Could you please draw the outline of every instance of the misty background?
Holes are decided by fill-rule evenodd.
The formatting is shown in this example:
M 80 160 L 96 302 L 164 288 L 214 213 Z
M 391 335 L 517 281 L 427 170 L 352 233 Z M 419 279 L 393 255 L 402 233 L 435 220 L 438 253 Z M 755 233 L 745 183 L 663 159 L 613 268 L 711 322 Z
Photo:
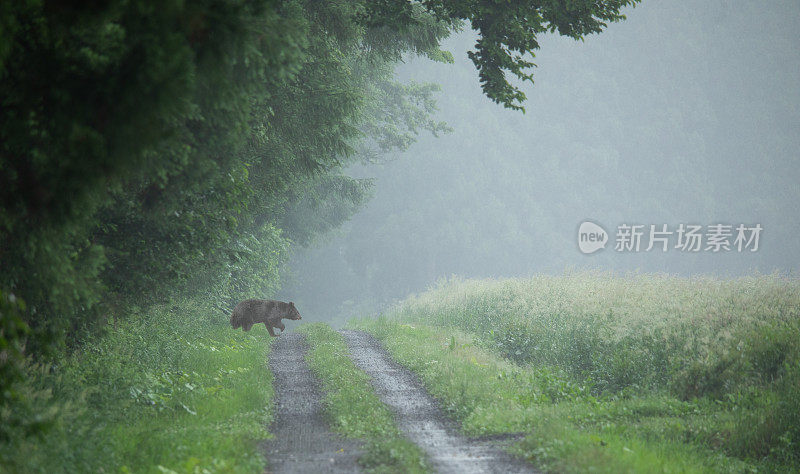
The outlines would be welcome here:
M 443 46 L 454 54 L 455 64 L 439 64 L 423 58 L 411 58 L 397 70 L 400 80 L 439 84 L 437 119 L 447 122 L 453 131 L 438 137 L 422 134 L 409 151 L 379 158 L 383 163 L 349 167 L 349 175 L 372 180 L 372 198 L 350 221 L 292 254 L 279 298 L 296 302 L 306 320 L 331 320 L 377 311 L 410 293 L 422 291 L 441 278 L 526 276 L 537 273 L 559 273 L 572 268 L 730 276 L 777 271 L 794 274 L 800 268 L 798 158 L 800 147 L 800 3 L 793 1 L 649 1 L 627 11 L 628 19 L 581 43 L 551 35 L 542 36 L 533 85 L 525 85 L 527 114 L 506 110 L 482 95 L 476 71 L 466 54 L 477 38 L 471 30 L 452 35 Z M 680 224 L 762 225 L 758 252 L 680 252 L 673 234 L 668 252 L 646 251 L 648 232 L 644 234 L 640 252 L 614 251 L 615 228 L 621 224 L 668 225 L 671 232 Z M 603 226 L 611 239 L 605 250 L 584 256 L 577 248 L 577 226 L 587 218 Z

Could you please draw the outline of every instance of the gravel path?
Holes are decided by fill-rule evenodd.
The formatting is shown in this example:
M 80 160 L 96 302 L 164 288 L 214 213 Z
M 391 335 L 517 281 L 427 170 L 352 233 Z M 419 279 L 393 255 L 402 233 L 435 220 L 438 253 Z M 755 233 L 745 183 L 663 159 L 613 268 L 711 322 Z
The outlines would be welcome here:
M 441 412 L 435 401 L 422 386 L 414 374 L 394 361 L 378 341 L 369 334 L 359 331 L 341 331 L 347 342 L 352 358 L 358 367 L 370 375 L 378 396 L 395 412 L 399 427 L 410 439 L 425 451 L 433 468 L 439 473 L 507 473 L 536 472 L 531 466 L 512 457 L 499 446 L 500 440 L 478 440 L 466 438 L 458 433 L 458 427 Z
M 264 444 L 269 467 L 267 472 L 282 473 L 330 473 L 359 472 L 356 461 L 361 454 L 359 443 L 345 439 L 330 431 L 322 412 L 322 395 L 316 379 L 308 367 L 304 357 L 308 349 L 304 334 L 286 333 L 281 335 L 274 341 L 269 358 L 270 368 L 274 376 L 275 398 L 275 418 L 270 430 L 275 436 Z

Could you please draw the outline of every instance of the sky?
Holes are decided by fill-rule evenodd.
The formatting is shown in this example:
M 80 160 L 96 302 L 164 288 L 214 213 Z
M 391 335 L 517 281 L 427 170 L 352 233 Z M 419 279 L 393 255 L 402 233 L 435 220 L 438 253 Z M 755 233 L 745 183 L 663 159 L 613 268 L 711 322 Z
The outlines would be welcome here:
M 285 296 L 304 303 L 313 319 L 374 310 L 454 275 L 467 278 L 510 277 L 588 269 L 729 277 L 777 271 L 796 274 L 800 267 L 800 166 L 800 1 L 685 1 L 647 1 L 627 11 L 628 19 L 580 42 L 551 35 L 542 36 L 535 59 L 534 84 L 524 84 L 526 114 L 504 109 L 482 95 L 476 71 L 466 55 L 477 37 L 471 30 L 455 34 L 442 45 L 455 56 L 455 64 L 439 64 L 423 58 L 410 58 L 397 69 L 398 80 L 438 83 L 438 118 L 447 122 L 453 131 L 437 138 L 424 133 L 407 151 L 386 156 L 380 165 L 357 165 L 348 170 L 352 175 L 373 180 L 373 198 L 346 225 L 295 254 L 286 273 Z M 606 235 L 606 245 L 589 254 L 581 250 L 578 231 L 583 222 L 592 222 L 597 236 Z M 642 232 L 639 250 L 628 237 L 634 229 Z M 691 225 L 700 242 L 685 239 Z M 661 237 L 648 251 L 650 236 Z M 745 238 L 739 251 L 736 236 Z

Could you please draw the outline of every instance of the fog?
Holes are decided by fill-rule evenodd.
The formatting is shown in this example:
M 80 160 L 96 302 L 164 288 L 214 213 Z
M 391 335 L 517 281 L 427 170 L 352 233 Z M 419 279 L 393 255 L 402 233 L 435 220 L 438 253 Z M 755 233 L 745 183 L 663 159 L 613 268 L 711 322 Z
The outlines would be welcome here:
M 287 282 L 279 297 L 301 305 L 305 320 L 328 320 L 372 312 L 453 275 L 470 278 L 523 276 L 540 273 L 558 274 L 571 269 L 656 272 L 684 275 L 732 276 L 771 272 L 796 273 L 800 266 L 800 226 L 796 218 L 800 202 L 800 132 L 800 3 L 793 1 L 650 1 L 627 11 L 628 19 L 581 43 L 551 35 L 542 37 L 533 84 L 525 84 L 526 114 L 504 109 L 482 95 L 476 71 L 466 54 L 476 39 L 470 30 L 453 35 L 443 46 L 455 56 L 455 64 L 439 64 L 423 58 L 411 58 L 397 70 L 400 80 L 440 83 L 438 119 L 446 121 L 453 131 L 437 138 L 423 133 L 408 151 L 383 157 L 382 163 L 350 167 L 350 175 L 373 180 L 373 198 L 349 222 L 294 254 L 284 276 Z M 650 225 L 676 232 L 680 224 L 731 225 L 730 250 L 711 251 L 704 240 L 696 253 L 676 248 L 677 234 L 670 235 L 666 252 L 658 243 L 648 252 Z M 583 254 L 578 247 L 578 226 L 586 220 L 599 224 L 608 234 L 608 244 L 596 253 Z M 615 250 L 617 232 L 620 225 L 644 225 L 640 251 Z M 737 225 L 761 226 L 757 252 L 733 246 Z

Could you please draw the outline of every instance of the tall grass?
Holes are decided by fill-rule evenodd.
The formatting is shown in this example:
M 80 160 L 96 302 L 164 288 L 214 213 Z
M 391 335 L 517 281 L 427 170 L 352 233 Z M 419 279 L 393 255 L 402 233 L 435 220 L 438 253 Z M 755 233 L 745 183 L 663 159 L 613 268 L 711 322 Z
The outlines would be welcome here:
M 717 424 L 717 440 L 708 442 L 723 445 L 728 452 L 751 458 L 769 457 L 796 464 L 800 458 L 800 280 L 774 275 L 725 280 L 712 278 L 682 278 L 663 275 L 619 275 L 608 273 L 580 272 L 557 276 L 541 276 L 525 279 L 443 281 L 426 293 L 410 298 L 389 312 L 390 320 L 456 329 L 475 334 L 480 345 L 517 363 L 564 374 L 597 397 L 620 399 L 656 393 L 681 401 L 707 399 L 723 408 L 725 421 Z
M 630 387 L 654 388 L 669 387 L 685 397 L 709 394 L 721 395 L 744 384 L 773 382 L 789 372 L 800 351 L 800 281 L 776 276 L 763 276 L 726 280 L 707 278 L 680 278 L 661 275 L 618 275 L 598 273 L 575 273 L 559 277 L 543 276 L 527 279 L 487 280 L 455 280 L 441 283 L 430 291 L 407 300 L 391 313 L 397 318 L 475 332 L 506 356 L 516 361 L 558 366 L 578 376 L 591 379 L 599 391 L 616 391 Z
M 187 302 L 177 305 L 158 307 L 118 326 L 102 338 L 92 341 L 57 365 L 46 367 L 30 367 L 26 384 L 17 388 L 25 394 L 30 417 L 41 415 L 52 427 L 36 439 L 20 434 L 0 441 L 0 472 L 253 472 L 263 470 L 265 462 L 255 442 L 268 436 L 265 428 L 271 419 L 270 401 L 272 396 L 271 376 L 266 366 L 268 335 L 262 327 L 246 334 L 232 331 L 224 318 L 207 308 Z
M 585 385 L 573 381 L 558 371 L 532 366 L 521 366 L 475 344 L 475 336 L 452 329 L 400 323 L 383 318 L 355 320 L 352 324 L 371 332 L 381 339 L 394 358 L 418 374 L 426 387 L 449 413 L 460 422 L 464 431 L 472 435 L 511 433 L 526 433 L 525 438 L 512 448 L 513 452 L 533 461 L 544 472 L 575 473 L 594 472 L 598 473 L 731 472 L 773 471 L 777 463 L 744 461 L 720 451 L 718 444 L 704 442 L 701 437 L 713 438 L 720 424 L 707 421 L 720 415 L 719 407 L 712 403 L 682 402 L 664 396 L 652 395 L 615 400 L 591 396 Z

